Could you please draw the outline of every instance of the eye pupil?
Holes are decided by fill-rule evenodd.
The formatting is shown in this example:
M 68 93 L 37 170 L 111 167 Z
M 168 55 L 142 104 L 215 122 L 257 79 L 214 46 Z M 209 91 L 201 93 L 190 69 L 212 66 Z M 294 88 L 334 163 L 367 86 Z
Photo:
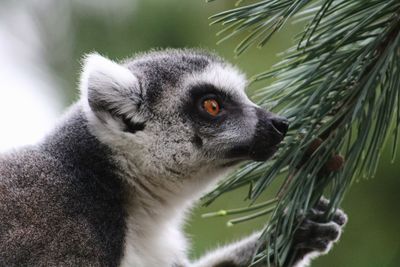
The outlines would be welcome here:
M 208 113 L 213 116 L 219 115 L 218 114 L 220 110 L 220 107 L 218 102 L 214 99 L 208 99 L 203 102 L 203 107 L 207 113 Z

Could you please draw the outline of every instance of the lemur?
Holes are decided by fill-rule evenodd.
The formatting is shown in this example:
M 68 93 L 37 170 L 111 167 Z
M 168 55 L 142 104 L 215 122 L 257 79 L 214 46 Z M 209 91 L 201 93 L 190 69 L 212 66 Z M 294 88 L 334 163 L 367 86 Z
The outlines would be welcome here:
M 246 160 L 265 161 L 273 155 L 288 129 L 288 121 L 261 108 L 249 100 L 245 93 L 246 79 L 240 71 L 213 53 L 191 49 L 171 49 L 140 54 L 121 62 L 112 61 L 96 53 L 88 55 L 84 60 L 80 84 L 80 98 L 66 113 L 55 128 L 39 143 L 0 155 L 0 266 L 102 266 L 147 267 L 248 267 L 262 243 L 259 232 L 232 244 L 219 248 L 196 261 L 190 261 L 187 256 L 187 242 L 181 229 L 187 210 L 211 187 L 236 165 Z M 321 223 L 321 217 L 327 207 L 322 200 L 297 231 L 293 243 L 293 251 L 300 251 L 293 266 L 304 266 L 310 257 L 326 252 L 339 237 L 347 216 L 339 209 L 331 222 Z

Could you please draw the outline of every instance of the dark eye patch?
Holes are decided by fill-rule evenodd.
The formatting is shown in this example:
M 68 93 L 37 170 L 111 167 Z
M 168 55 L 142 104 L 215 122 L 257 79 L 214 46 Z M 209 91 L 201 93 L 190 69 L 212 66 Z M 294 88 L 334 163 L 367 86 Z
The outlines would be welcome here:
M 127 118 L 126 117 L 122 117 L 122 120 L 125 125 L 124 131 L 127 132 L 134 134 L 139 131 L 140 131 L 144 130 L 145 126 L 146 126 L 144 122 L 133 122 Z
M 226 92 L 225 92 L 216 88 L 214 85 L 210 84 L 200 84 L 193 86 L 190 90 L 190 95 L 192 99 L 198 99 L 204 96 L 209 95 L 214 95 L 218 97 L 223 101 L 230 97 L 229 96 Z
M 225 108 L 233 101 L 231 97 L 225 92 L 216 88 L 216 87 L 210 84 L 199 84 L 192 87 L 189 92 L 189 96 L 187 101 L 184 106 L 184 112 L 191 117 L 191 119 L 199 122 L 212 123 L 219 123 L 223 121 L 227 115 L 227 111 Z M 204 110 L 203 103 L 206 99 L 215 99 L 219 103 L 220 109 L 220 113 L 216 116 L 212 116 Z

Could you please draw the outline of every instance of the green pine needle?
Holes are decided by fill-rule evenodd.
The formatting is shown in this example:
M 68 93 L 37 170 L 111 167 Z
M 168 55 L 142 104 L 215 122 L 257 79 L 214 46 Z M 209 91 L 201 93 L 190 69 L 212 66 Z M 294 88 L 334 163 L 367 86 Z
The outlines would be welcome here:
M 286 177 L 277 196 L 275 206 L 229 221 L 230 225 L 257 217 L 272 214 L 263 235 L 269 246 L 267 251 L 260 251 L 255 260 L 270 260 L 272 254 L 276 266 L 284 266 L 291 260 L 288 254 L 294 232 L 298 226 L 297 216 L 313 207 L 324 193 L 331 199 L 327 221 L 339 205 L 352 182 L 359 177 L 374 177 L 382 149 L 391 135 L 393 139 L 392 159 L 396 153 L 400 121 L 400 2 L 395 0 L 261 0 L 211 16 L 213 23 L 223 24 L 226 28 L 220 34 L 226 34 L 221 40 L 226 40 L 236 35 L 247 33 L 234 51 L 239 54 L 253 46 L 262 46 L 293 17 L 299 21 L 306 21 L 307 25 L 297 39 L 297 45 L 287 51 L 285 59 L 270 70 L 252 77 L 253 82 L 272 78 L 276 81 L 269 87 L 256 89 L 252 96 L 262 106 L 279 112 L 290 119 L 290 129 L 276 156 L 266 163 L 246 163 L 205 198 L 207 205 L 222 194 L 250 183 L 249 199 L 253 202 L 261 196 L 278 175 L 284 173 Z M 346 162 L 340 170 L 323 173 L 326 163 L 336 154 L 342 154 Z M 323 141 L 318 149 L 306 157 L 307 150 L 312 142 L 318 138 Z M 228 211 L 223 215 L 259 210 L 256 206 Z

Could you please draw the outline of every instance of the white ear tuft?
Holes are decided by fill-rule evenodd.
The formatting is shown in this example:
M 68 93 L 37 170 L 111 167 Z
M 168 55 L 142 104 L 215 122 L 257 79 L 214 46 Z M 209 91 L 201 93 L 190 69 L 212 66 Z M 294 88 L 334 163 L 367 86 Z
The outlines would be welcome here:
M 82 94 L 87 94 L 87 88 L 94 83 L 101 83 L 103 87 L 107 87 L 107 85 L 113 86 L 118 85 L 127 88 L 131 87 L 137 83 L 137 78 L 126 68 L 111 60 L 100 55 L 96 53 L 93 53 L 86 56 L 84 60 L 83 72 L 81 78 L 81 90 Z
M 113 112 L 117 115 L 134 112 L 140 99 L 140 88 L 138 80 L 134 74 L 127 68 L 119 64 L 96 53 L 92 53 L 85 57 L 84 62 L 80 88 L 81 90 L 81 98 L 86 101 L 86 100 L 93 112 L 99 111 L 104 112 Z M 126 114 L 130 116 L 134 114 Z

